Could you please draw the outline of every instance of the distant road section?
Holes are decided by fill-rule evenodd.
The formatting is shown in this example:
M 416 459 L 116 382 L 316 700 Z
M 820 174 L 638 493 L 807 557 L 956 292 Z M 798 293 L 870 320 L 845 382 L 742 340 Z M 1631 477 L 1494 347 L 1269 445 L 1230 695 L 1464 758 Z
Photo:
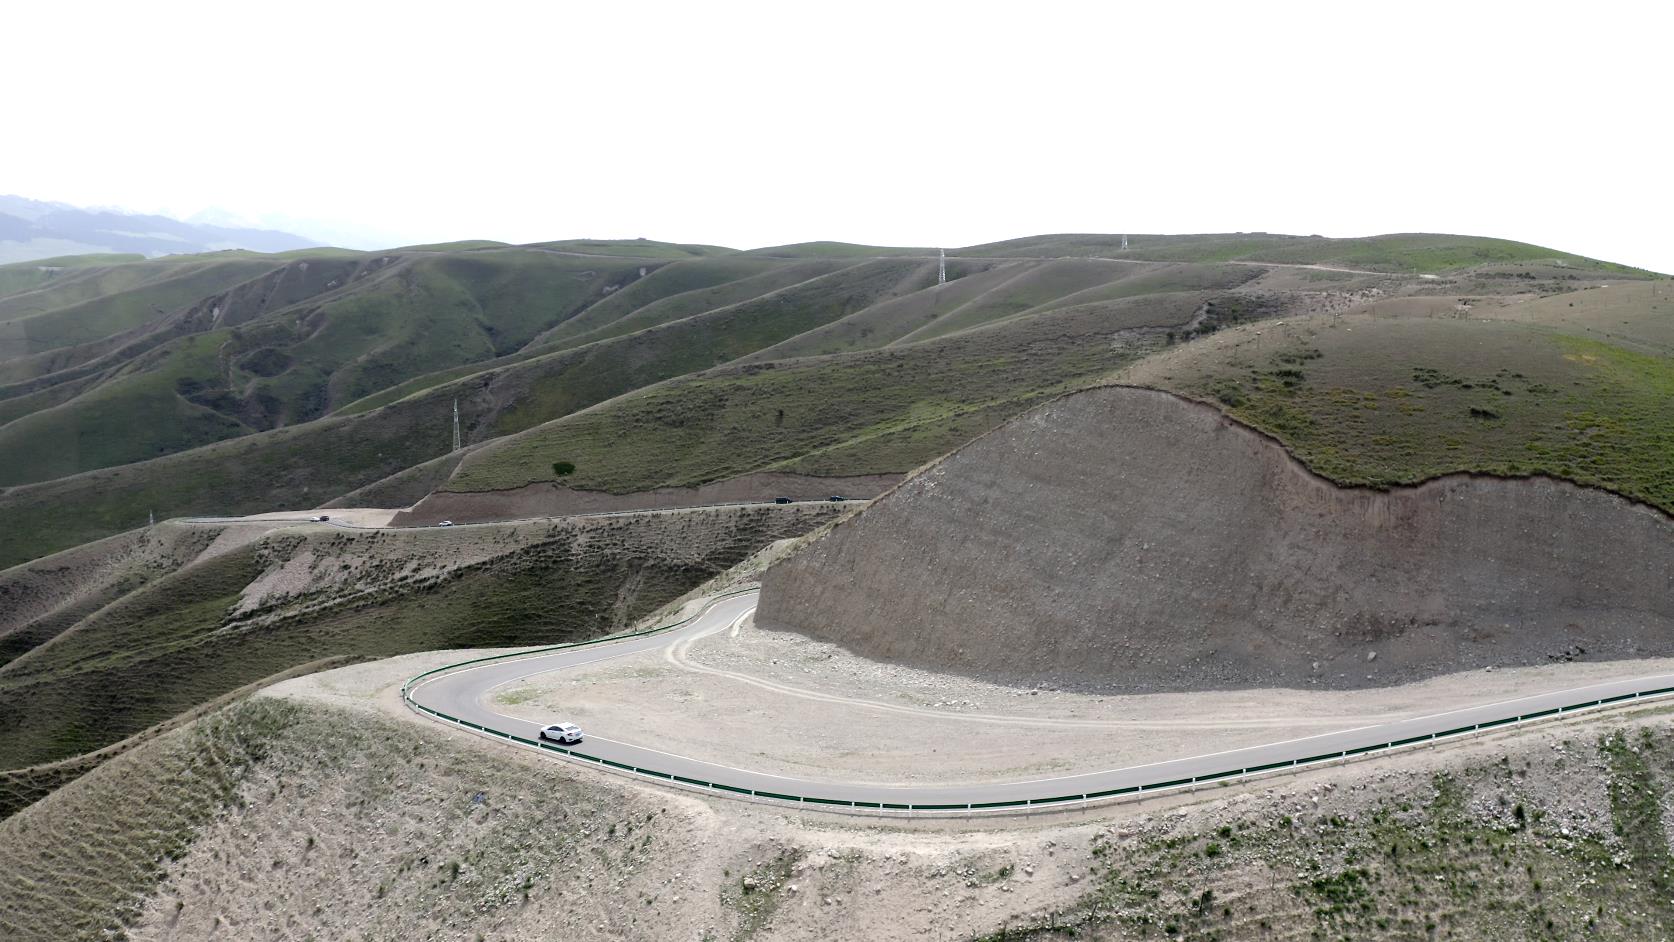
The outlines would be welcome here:
M 284 511 L 244 516 L 224 517 L 195 517 L 175 518 L 182 522 L 202 524 L 237 524 L 244 523 L 299 524 L 314 523 L 346 529 L 389 529 L 404 530 L 437 528 L 439 524 L 392 525 L 393 518 L 402 511 L 382 509 L 326 509 L 311 511 Z M 448 527 L 491 526 L 572 517 L 608 517 L 709 510 L 745 508 L 780 505 L 775 501 L 749 501 L 675 507 L 619 510 L 449 523 Z M 871 502 L 865 499 L 844 498 L 839 504 L 865 506 Z M 791 505 L 833 503 L 828 500 L 786 502 Z M 327 517 L 324 521 L 316 520 L 321 516 Z
M 1562 690 L 1458 710 L 1264 745 L 1143 765 L 1025 781 L 961 785 L 896 787 L 823 781 L 766 774 L 645 748 L 613 739 L 609 728 L 589 728 L 584 743 L 572 749 L 546 748 L 590 764 L 599 760 L 678 785 L 726 794 L 862 810 L 952 813 L 1048 808 L 1226 780 L 1411 745 L 1545 717 L 1674 693 L 1674 674 L 1662 674 Z M 675 628 L 613 642 L 578 645 L 546 653 L 474 664 L 417 679 L 404 691 L 409 704 L 426 713 L 438 713 L 471 723 L 492 734 L 536 741 L 541 725 L 496 712 L 488 703 L 491 690 L 507 683 L 673 645 L 691 637 L 726 628 L 754 611 L 758 594 L 751 592 L 718 599 L 698 616 Z M 717 716 L 717 735 L 736 734 L 736 727 Z

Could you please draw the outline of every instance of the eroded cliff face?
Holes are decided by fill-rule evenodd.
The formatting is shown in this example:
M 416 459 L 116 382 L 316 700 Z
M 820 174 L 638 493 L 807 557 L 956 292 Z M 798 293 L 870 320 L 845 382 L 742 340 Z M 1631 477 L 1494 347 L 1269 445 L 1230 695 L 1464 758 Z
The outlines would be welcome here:
M 1674 653 L 1674 520 L 1606 492 L 1543 478 L 1506 480 L 1459 475 L 1387 492 L 1340 488 L 1310 473 L 1274 442 L 1206 406 L 1147 389 L 1108 386 L 1048 403 L 961 449 L 767 572 L 757 622 L 837 642 L 865 656 L 1025 683 L 1162 691 L 1280 686 L 1363 687 L 1497 665 L 1543 663 L 1554 658 L 1614 659 Z

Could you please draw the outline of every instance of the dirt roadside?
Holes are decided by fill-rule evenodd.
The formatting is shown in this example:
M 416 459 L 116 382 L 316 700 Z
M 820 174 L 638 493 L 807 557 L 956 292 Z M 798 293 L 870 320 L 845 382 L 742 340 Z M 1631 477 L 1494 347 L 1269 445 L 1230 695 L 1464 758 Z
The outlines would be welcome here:
M 1286 916 L 1299 903 L 1272 857 L 1203 859 L 1203 839 L 1272 820 L 1300 833 L 1328 835 L 1338 822 L 1373 819 L 1368 808 L 1433 801 L 1438 782 L 1468 779 L 1475 769 L 1516 768 L 1516 796 L 1557 840 L 1612 840 L 1612 791 L 1588 758 L 1585 742 L 1613 728 L 1667 729 L 1669 708 L 1645 706 L 1570 718 L 1307 771 L 1066 813 L 973 820 L 881 821 L 698 796 L 546 758 L 419 717 L 401 705 L 397 688 L 404 677 L 476 652 L 430 653 L 364 664 L 289 681 L 261 694 L 314 705 L 406 741 L 399 749 L 418 757 L 390 785 L 403 796 L 398 810 L 366 811 L 367 798 L 292 771 L 286 784 L 252 781 L 245 788 L 274 796 L 211 828 L 172 869 L 132 937 L 183 940 L 214 910 L 231 925 L 255 926 L 280 914 L 298 939 L 320 914 L 298 909 L 310 888 L 296 880 L 330 881 L 334 898 L 367 900 L 364 925 L 447 936 L 432 916 L 381 892 L 420 853 L 431 867 L 460 853 L 442 840 L 468 840 L 467 877 L 507 839 L 525 848 L 532 840 L 450 823 L 476 787 L 504 802 L 508 789 L 538 806 L 542 782 L 581 784 L 611 809 L 609 833 L 620 835 L 621 821 L 656 814 L 656 855 L 612 864 L 602 850 L 564 874 L 564 881 L 587 887 L 588 906 L 554 905 L 538 892 L 520 907 L 489 909 L 489 937 L 785 939 L 970 939 L 1008 927 L 1047 924 L 1106 892 L 1099 887 L 1157 848 L 1179 847 L 1197 855 L 1153 882 L 1162 901 L 1123 903 L 1114 919 L 1165 919 L 1176 881 L 1228 901 L 1234 920 L 1265 921 L 1285 928 L 1271 938 L 1304 938 L 1312 919 Z M 1502 828 L 1514 809 L 1489 783 L 1468 786 L 1466 805 L 1471 818 Z M 296 853 L 305 832 L 322 842 L 311 854 L 325 874 L 246 865 Z M 607 837 L 602 818 L 572 832 L 583 844 Z M 442 889 L 422 899 L 443 899 L 463 891 Z
M 963 784 L 1021 780 L 1101 770 L 1282 741 L 1442 712 L 1562 688 L 1674 670 L 1674 659 L 1566 663 L 1454 674 L 1408 685 L 1347 691 L 1274 689 L 1133 695 L 1103 695 L 1011 687 L 859 658 L 834 645 L 787 632 L 761 630 L 747 620 L 729 629 L 674 646 L 503 686 L 491 693 L 495 710 L 533 721 L 571 720 L 597 735 L 724 765 L 781 775 L 887 785 Z

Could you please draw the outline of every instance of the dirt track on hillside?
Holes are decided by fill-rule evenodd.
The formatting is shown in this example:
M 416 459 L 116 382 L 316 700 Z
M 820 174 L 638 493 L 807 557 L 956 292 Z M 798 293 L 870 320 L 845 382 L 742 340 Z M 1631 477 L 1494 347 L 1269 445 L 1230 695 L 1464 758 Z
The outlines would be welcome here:
M 1207 407 L 1155 391 L 1112 386 L 1046 404 L 966 447 L 766 573 L 758 618 L 765 627 L 795 630 L 881 660 L 1025 683 L 1126 691 L 1380 686 L 1489 666 L 1532 665 L 1566 658 L 1623 659 L 1674 654 L 1674 521 L 1614 495 L 1548 479 L 1506 480 L 1456 476 L 1387 492 L 1340 488 L 1310 473 L 1275 443 Z
M 771 501 L 780 496 L 799 501 L 822 500 L 835 494 L 852 499 L 870 499 L 897 483 L 904 475 L 890 474 L 844 477 L 826 477 L 770 472 L 744 475 L 693 487 L 670 487 L 619 495 L 596 491 L 570 489 L 554 483 L 532 484 L 512 490 L 469 493 L 438 491 L 393 518 L 391 526 L 427 526 L 445 519 L 458 523 L 606 512 L 662 509 L 734 503 Z

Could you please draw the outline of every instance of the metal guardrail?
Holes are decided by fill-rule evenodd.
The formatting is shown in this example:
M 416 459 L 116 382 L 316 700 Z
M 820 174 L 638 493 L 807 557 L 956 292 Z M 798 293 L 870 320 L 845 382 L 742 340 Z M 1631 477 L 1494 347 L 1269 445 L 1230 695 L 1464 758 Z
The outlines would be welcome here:
M 702 616 L 716 601 L 757 590 L 744 589 L 720 594 L 695 615 L 676 623 L 637 632 L 458 662 L 418 674 L 402 684 L 402 698 L 409 708 L 484 734 L 579 761 L 671 784 L 708 792 L 857 812 L 962 815 L 989 813 L 1013 813 L 1040 808 L 1062 808 L 1130 796 L 1190 788 L 1347 759 L 1579 711 L 1674 694 L 1674 687 L 1622 694 L 1391 741 L 1295 759 L 1177 779 L 1097 791 L 1042 798 L 970 803 L 893 803 L 812 797 L 725 785 L 588 755 L 541 740 L 532 740 L 433 710 L 411 699 L 410 692 L 414 684 L 432 676 L 468 666 L 641 637 L 681 627 Z

